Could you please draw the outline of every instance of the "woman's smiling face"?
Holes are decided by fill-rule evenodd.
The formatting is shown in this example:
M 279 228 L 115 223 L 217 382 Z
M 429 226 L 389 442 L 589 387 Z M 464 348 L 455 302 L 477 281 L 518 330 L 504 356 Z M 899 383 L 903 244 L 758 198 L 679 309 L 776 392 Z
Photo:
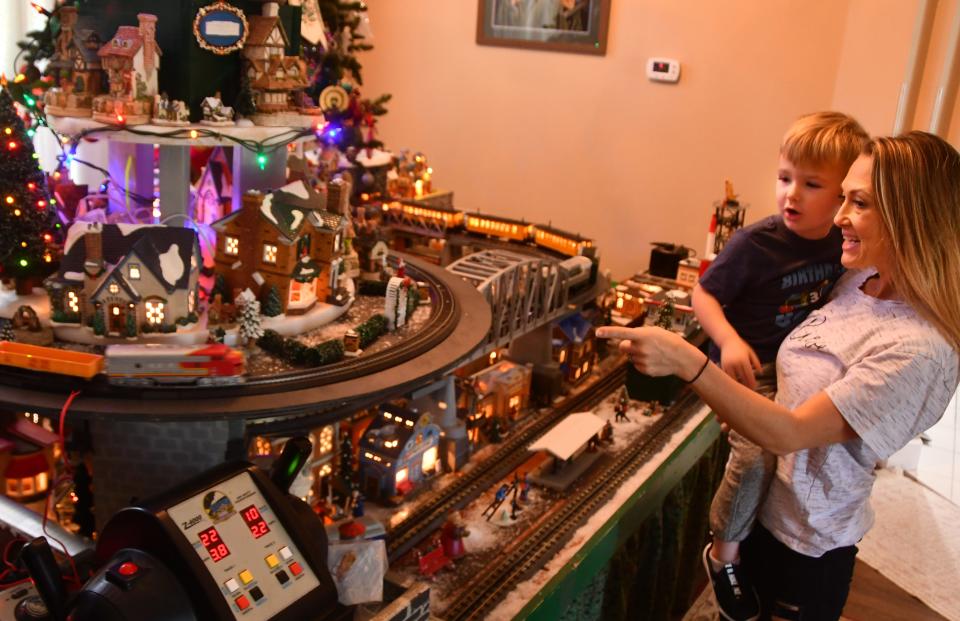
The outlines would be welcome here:
M 841 262 L 846 268 L 861 269 L 872 267 L 883 273 L 888 273 L 892 260 L 891 251 L 885 235 L 885 229 L 873 190 L 872 178 L 873 156 L 861 155 L 853 164 L 842 184 L 843 202 L 834 220 L 835 224 L 841 229 L 843 240 Z

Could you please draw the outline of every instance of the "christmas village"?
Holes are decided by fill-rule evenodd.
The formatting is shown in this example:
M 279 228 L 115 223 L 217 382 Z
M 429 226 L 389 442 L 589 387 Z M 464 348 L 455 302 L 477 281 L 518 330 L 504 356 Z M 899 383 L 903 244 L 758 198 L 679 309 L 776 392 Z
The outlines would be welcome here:
M 701 265 L 677 255 L 671 269 L 606 285 L 592 239 L 551 227 L 454 208 L 453 193 L 434 189 L 434 173 L 424 153 L 388 151 L 375 134 L 389 96 L 364 99 L 358 53 L 370 48 L 371 29 L 363 3 L 329 0 L 172 3 L 159 15 L 138 10 L 138 2 L 79 0 L 45 10 L 46 26 L 21 43 L 23 65 L 0 87 L 0 264 L 1 364 L 89 378 L 105 373 L 113 384 L 232 384 L 386 354 L 430 323 L 438 293 L 395 253 L 444 267 L 494 246 L 547 256 L 577 303 L 540 330 L 545 348 L 535 357 L 529 342 L 497 343 L 430 386 L 343 415 L 335 422 L 303 430 L 314 450 L 292 489 L 326 521 L 331 542 L 381 540 L 435 494 L 495 455 L 498 446 L 565 401 L 589 390 L 623 360 L 593 337 L 596 325 L 653 321 L 689 336 L 696 332 L 688 297 Z M 438 579 L 438 604 L 456 595 L 497 551 L 499 542 L 527 527 L 597 462 L 603 463 L 643 432 L 677 393 L 613 387 L 528 448 L 530 457 L 408 549 L 391 555 L 395 572 Z M 89 439 L 55 429 L 56 421 L 34 413 L 8 412 L 0 430 L 0 468 L 7 495 L 84 536 L 95 534 Z M 346 604 L 376 600 L 377 587 L 363 591 L 331 545 L 331 568 Z M 248 436 L 246 457 L 265 467 L 277 456 L 290 432 Z M 708 254 L 744 221 L 732 191 L 716 210 L 720 231 L 708 240 Z M 90 157 L 95 142 L 109 144 L 104 162 Z M 381 559 L 388 553 L 382 546 L 366 551 Z M 104 14 L 124 23 L 104 24 Z

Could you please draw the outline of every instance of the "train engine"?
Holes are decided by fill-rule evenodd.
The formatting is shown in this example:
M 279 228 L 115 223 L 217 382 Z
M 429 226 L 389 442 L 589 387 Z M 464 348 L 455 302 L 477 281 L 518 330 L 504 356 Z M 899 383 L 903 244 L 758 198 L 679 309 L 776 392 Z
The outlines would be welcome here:
M 111 383 L 125 385 L 145 385 L 194 383 L 203 385 L 216 384 L 230 384 L 242 382 L 245 368 L 245 360 L 242 352 L 222 344 L 212 344 L 189 346 L 150 344 L 136 345 L 111 345 L 106 348 L 106 373 Z

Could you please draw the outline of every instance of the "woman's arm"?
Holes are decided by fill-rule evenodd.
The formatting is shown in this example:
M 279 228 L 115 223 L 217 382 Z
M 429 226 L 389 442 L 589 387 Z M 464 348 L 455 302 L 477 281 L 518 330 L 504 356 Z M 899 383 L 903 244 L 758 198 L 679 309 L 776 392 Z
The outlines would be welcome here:
M 752 441 L 774 454 L 783 455 L 799 450 L 852 440 L 858 437 L 825 393 L 819 392 L 795 409 L 790 410 L 756 393 L 732 379 L 712 363 L 708 363 L 702 374 L 692 385 L 693 390 L 714 410 L 721 420 Z M 634 328 L 602 327 L 597 330 L 597 337 L 625 339 L 618 346 L 641 372 L 653 376 L 676 375 L 686 381 L 695 377 L 705 361 L 705 355 L 676 333 L 652 327 Z

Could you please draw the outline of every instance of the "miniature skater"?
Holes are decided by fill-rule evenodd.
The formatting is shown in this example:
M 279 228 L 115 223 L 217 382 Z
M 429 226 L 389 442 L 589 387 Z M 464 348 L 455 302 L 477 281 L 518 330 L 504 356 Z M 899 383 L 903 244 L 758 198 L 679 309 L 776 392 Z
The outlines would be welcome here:
M 728 375 L 762 395 L 771 396 L 776 392 L 776 355 L 781 342 L 811 311 L 823 304 L 840 274 L 841 236 L 833 221 L 841 203 L 841 181 L 869 138 L 857 121 L 837 112 L 821 112 L 801 117 L 787 130 L 780 147 L 776 200 L 779 213 L 735 232 L 693 291 L 694 313 L 711 339 L 709 359 L 717 362 Z M 731 451 L 723 480 L 713 500 L 709 517 L 714 539 L 702 554 L 723 618 L 733 621 L 758 618 L 759 605 L 753 588 L 739 569 L 739 545 L 752 531 L 758 509 L 770 482 L 777 459 L 732 430 L 729 435 Z
M 625 385 L 621 390 L 615 409 L 615 422 L 619 422 L 622 420 L 630 422 L 629 418 L 626 414 L 629 404 L 629 399 Z

